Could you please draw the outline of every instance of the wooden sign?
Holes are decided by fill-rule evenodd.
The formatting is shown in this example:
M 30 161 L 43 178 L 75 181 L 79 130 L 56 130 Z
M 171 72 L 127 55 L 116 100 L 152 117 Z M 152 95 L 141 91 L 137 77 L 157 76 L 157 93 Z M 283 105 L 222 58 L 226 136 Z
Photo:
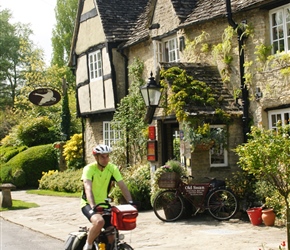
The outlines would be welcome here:
M 51 106 L 59 102 L 61 98 L 61 97 L 60 93 L 53 89 L 49 88 L 40 88 L 33 90 L 29 95 L 29 100 L 34 104 L 40 106 Z

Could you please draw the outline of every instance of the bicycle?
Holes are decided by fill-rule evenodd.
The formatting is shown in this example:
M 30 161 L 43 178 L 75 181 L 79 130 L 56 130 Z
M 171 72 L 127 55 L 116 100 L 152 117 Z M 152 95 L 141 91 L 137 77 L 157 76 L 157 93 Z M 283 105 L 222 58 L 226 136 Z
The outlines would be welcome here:
M 93 250 L 134 250 L 131 246 L 124 241 L 125 236 L 118 231 L 121 230 L 133 230 L 136 226 L 136 219 L 138 215 L 138 212 L 136 208 L 130 204 L 125 205 L 113 206 L 109 203 L 111 199 L 107 199 L 104 203 L 97 204 L 94 208 L 95 211 L 102 214 L 102 216 L 111 216 L 111 226 L 106 229 L 103 228 L 101 232 L 98 237 L 94 240 L 93 245 Z M 71 233 L 72 236 L 77 235 L 71 240 L 67 239 L 65 245 L 65 249 L 76 250 L 82 250 L 86 242 L 88 230 L 90 230 L 86 227 L 80 227 L 78 233 Z M 113 244 L 108 244 L 108 237 L 114 234 L 114 240 Z
M 208 178 L 209 181 L 202 183 L 187 183 L 181 180 L 183 179 L 194 178 L 191 176 L 183 176 L 175 180 L 172 187 L 160 192 L 156 197 L 153 203 L 153 209 L 156 216 L 161 220 L 167 222 L 172 222 L 177 220 L 183 216 L 188 209 L 195 209 L 194 214 L 201 213 L 207 210 L 212 217 L 218 220 L 227 220 L 233 217 L 237 211 L 238 207 L 238 200 L 234 194 L 226 185 L 225 181 L 219 180 L 215 178 Z M 159 183 L 159 187 L 162 188 L 162 184 Z

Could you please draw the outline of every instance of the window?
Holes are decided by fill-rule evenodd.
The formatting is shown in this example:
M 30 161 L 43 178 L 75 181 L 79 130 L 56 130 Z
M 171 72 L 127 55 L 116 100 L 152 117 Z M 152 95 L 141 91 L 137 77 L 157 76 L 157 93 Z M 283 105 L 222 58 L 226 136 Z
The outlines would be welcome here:
M 93 80 L 98 78 L 102 76 L 102 66 L 101 51 L 96 51 L 94 52 L 89 54 L 89 68 L 90 80 Z
M 282 52 L 282 51 L 289 52 L 290 50 L 290 5 L 287 5 L 270 11 L 270 16 L 271 38 L 271 43 L 273 47 L 273 53 L 276 53 L 277 51 Z
M 288 109 L 280 109 L 269 111 L 268 113 L 269 129 L 277 129 L 277 123 L 280 121 L 282 125 L 286 125 L 289 124 L 290 118 L 290 108 L 286 108 Z
M 226 126 L 224 125 L 210 125 L 210 127 L 211 131 L 218 135 L 220 143 L 215 143 L 213 147 L 210 150 L 210 166 L 213 167 L 223 167 L 228 166 L 228 153 L 226 147 L 227 135 Z
M 166 63 L 167 62 L 175 62 L 179 61 L 179 57 L 178 48 L 177 38 L 176 38 L 169 40 L 165 42 L 165 52 L 164 54 Z
M 155 41 L 154 46 L 155 61 L 158 63 L 161 62 L 178 62 L 179 60 L 179 54 L 178 43 L 177 38 L 173 38 L 165 41 L 159 42 L 161 41 Z
M 108 145 L 109 146 L 113 146 L 113 144 L 121 138 L 121 132 L 119 128 L 118 129 L 118 125 L 116 126 L 111 122 L 103 122 L 103 136 L 104 144 Z

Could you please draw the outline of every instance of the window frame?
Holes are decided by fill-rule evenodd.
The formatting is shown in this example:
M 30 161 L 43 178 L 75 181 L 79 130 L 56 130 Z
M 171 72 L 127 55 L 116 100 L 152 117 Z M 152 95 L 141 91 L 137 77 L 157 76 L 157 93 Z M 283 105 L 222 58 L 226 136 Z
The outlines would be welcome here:
M 281 109 L 277 109 L 268 111 L 268 125 L 270 130 L 277 130 L 277 127 L 275 123 L 280 120 L 282 122 L 282 126 L 283 126 L 290 123 L 289 121 L 290 117 L 290 108 L 285 108 Z M 273 116 L 275 116 L 275 120 L 273 120 Z M 287 118 L 286 114 L 288 114 L 288 118 Z M 286 119 L 288 119 L 288 122 L 287 121 Z
M 290 50 L 290 31 L 288 32 L 289 34 L 287 34 L 287 23 L 290 30 L 290 28 L 290 4 L 287 4 L 274 9 L 269 12 L 270 30 L 270 37 L 272 48 L 272 53 L 276 55 L 277 51 L 281 52 L 283 51 L 289 54 Z M 278 23 L 278 22 L 274 25 L 273 20 L 275 14 L 278 15 L 282 15 L 282 23 Z M 282 27 L 283 37 L 279 37 L 279 31 L 276 37 L 274 37 L 274 33 L 273 31 L 276 27 L 278 30 L 280 26 L 281 29 Z M 281 42 L 283 42 L 284 49 L 281 49 Z M 276 42 L 277 44 L 277 48 L 273 47 Z M 287 8 L 289 13 L 287 14 Z M 287 21 L 287 16 L 288 14 L 288 19 Z
M 214 145 L 209 151 L 209 156 L 210 160 L 209 158 L 210 166 L 211 168 L 222 167 L 228 167 L 228 151 L 226 147 L 223 147 L 223 157 L 224 155 L 223 160 L 224 160 L 223 163 L 212 163 L 212 153 L 214 149 Z M 210 125 L 210 128 L 221 128 L 227 130 L 227 126 L 223 124 L 221 125 Z
M 89 77 L 91 81 L 96 80 L 102 77 L 103 76 L 102 61 L 102 55 L 101 50 L 99 50 L 89 53 L 88 57 L 89 73 Z
M 166 62 L 170 62 L 168 63 L 174 62 L 178 62 L 179 60 L 179 49 L 177 37 L 173 37 L 175 38 L 169 38 L 171 39 L 164 40 L 163 44 L 164 44 L 164 57 L 166 58 Z
M 121 130 L 119 129 L 117 130 L 112 128 L 113 124 L 111 121 L 103 121 L 103 140 L 104 144 L 105 144 L 111 147 L 119 140 L 121 139 Z
M 159 41 L 155 40 L 154 45 L 154 54 L 155 60 L 157 63 L 158 64 L 160 62 L 169 62 L 167 63 L 174 62 L 178 62 L 180 61 L 179 52 L 179 47 L 178 38 L 176 37 L 172 37 L 170 38 L 164 39 L 161 41 Z

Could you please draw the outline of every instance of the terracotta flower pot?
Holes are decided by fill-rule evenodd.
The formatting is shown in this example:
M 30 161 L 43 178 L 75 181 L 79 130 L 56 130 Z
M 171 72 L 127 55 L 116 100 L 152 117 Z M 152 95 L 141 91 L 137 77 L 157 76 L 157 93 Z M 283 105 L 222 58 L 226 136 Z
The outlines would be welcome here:
M 257 226 L 261 224 L 262 222 L 261 214 L 262 208 L 260 207 L 252 207 L 254 208 L 249 208 L 247 211 L 247 213 L 252 224 L 253 225 Z
M 265 225 L 268 226 L 273 226 L 275 221 L 275 217 L 276 217 L 274 212 L 273 209 L 265 209 L 263 210 L 262 211 L 262 219 Z

